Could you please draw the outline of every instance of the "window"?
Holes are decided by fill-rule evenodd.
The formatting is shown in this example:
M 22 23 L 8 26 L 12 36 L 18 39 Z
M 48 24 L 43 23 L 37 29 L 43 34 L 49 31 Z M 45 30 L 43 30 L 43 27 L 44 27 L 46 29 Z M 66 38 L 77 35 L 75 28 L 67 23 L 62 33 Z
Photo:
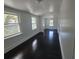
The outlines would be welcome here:
M 35 17 L 32 17 L 32 30 L 35 30 L 37 28 L 36 19 Z
M 50 20 L 49 22 L 49 26 L 55 26 L 53 24 L 53 20 Z
M 42 21 L 42 25 L 45 26 L 45 23 L 43 19 Z
M 14 35 L 21 32 L 20 31 L 18 20 L 18 17 L 19 16 L 15 15 L 9 13 L 5 13 L 4 16 L 4 37 L 8 37 Z

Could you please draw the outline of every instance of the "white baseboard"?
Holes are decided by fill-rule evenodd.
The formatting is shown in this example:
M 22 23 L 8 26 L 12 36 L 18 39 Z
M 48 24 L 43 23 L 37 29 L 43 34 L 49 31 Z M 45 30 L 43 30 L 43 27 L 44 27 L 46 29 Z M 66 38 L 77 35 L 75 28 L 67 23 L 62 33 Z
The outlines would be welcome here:
M 59 39 L 60 47 L 61 49 L 62 59 L 65 59 L 63 50 L 62 45 L 61 38 L 62 40 L 60 33 L 58 29 Z

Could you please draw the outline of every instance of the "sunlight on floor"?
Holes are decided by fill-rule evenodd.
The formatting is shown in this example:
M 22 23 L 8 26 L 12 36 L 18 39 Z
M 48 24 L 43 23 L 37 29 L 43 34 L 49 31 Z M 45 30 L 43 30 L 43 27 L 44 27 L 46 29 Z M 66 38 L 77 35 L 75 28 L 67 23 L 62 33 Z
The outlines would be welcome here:
M 49 31 L 49 39 L 51 40 L 53 37 L 53 31 Z
M 34 40 L 32 44 L 33 51 L 35 51 L 37 47 L 37 40 Z
M 23 53 L 19 53 L 21 54 L 15 55 L 17 56 L 12 59 L 23 59 Z

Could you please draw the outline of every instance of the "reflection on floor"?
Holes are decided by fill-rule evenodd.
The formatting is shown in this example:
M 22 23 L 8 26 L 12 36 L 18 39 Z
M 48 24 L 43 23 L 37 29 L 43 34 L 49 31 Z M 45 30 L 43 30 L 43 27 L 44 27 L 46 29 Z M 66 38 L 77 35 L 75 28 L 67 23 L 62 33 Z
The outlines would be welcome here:
M 57 30 L 50 30 L 46 29 L 44 33 L 40 33 L 27 41 L 28 42 L 25 42 L 19 46 L 9 52 L 5 54 L 5 59 L 62 59 L 61 54 L 59 40 Z

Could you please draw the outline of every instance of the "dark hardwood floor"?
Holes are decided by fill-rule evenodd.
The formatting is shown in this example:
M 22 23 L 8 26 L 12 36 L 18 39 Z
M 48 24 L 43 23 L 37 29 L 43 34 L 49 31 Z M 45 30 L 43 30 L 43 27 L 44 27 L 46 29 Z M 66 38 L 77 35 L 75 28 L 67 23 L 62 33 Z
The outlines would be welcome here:
M 47 28 L 43 34 L 42 32 L 31 38 L 27 41 L 15 48 L 4 55 L 4 58 L 7 59 L 62 59 L 60 47 L 58 34 L 57 30 L 53 29 L 55 30 L 49 30 Z

